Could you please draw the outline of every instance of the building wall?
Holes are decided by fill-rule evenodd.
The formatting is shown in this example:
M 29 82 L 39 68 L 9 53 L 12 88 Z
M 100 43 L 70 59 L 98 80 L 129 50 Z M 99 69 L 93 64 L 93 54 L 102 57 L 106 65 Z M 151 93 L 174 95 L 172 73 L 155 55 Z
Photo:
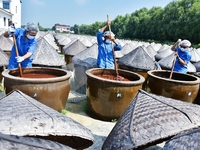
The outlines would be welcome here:
M 16 27 L 21 27 L 21 0 L 12 0 L 11 3 L 11 13 L 13 14 L 12 19 L 12 20 Z
M 0 28 L 8 28 L 9 24 L 9 20 L 12 20 L 16 27 L 21 27 L 21 0 L 0 0 Z M 3 1 L 6 1 L 10 2 L 10 9 L 3 9 Z
M 8 24 L 9 20 L 13 19 L 12 18 L 12 15 L 9 13 L 5 11 L 0 8 L 0 28 L 8 28 Z

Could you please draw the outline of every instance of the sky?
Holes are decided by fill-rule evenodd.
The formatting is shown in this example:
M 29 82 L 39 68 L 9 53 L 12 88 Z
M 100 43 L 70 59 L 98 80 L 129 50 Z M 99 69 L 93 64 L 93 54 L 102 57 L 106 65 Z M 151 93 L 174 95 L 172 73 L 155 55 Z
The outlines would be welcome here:
M 44 28 L 52 28 L 56 24 L 67 25 L 74 26 L 75 24 L 80 25 L 84 24 L 88 25 L 92 24 L 96 22 L 105 22 L 107 19 L 107 14 L 112 22 L 117 16 L 125 16 L 126 14 L 130 14 L 144 7 L 150 9 L 155 6 L 155 8 L 159 6 L 163 8 L 168 4 L 174 0 L 22 0 L 22 20 L 21 24 L 25 26 L 27 22 L 31 21 L 37 24 L 38 23 Z

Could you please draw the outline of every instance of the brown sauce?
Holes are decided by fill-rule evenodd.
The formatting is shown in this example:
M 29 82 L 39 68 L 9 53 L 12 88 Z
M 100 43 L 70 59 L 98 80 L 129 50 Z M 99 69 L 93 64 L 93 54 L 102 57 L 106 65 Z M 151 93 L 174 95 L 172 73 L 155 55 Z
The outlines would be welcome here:
M 101 78 L 112 80 L 121 81 L 130 81 L 130 80 L 121 76 L 107 75 L 95 75 Z
M 22 78 L 51 78 L 58 77 L 56 75 L 48 74 L 24 74 L 23 73 Z

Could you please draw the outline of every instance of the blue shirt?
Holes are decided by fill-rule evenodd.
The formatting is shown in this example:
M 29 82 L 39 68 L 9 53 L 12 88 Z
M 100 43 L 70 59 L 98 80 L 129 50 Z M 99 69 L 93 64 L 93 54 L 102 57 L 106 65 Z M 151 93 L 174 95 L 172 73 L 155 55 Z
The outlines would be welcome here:
M 101 68 L 109 68 L 114 69 L 114 62 L 112 48 L 112 43 L 105 43 L 105 42 L 102 37 L 103 33 L 103 32 L 98 31 L 97 36 L 98 50 L 97 65 Z M 120 45 L 113 44 L 114 51 L 121 50 L 122 48 L 122 46 Z
M 176 51 L 177 51 L 180 58 L 187 63 L 187 64 L 183 66 L 179 61 L 177 57 L 174 67 L 174 71 L 176 72 L 187 73 L 188 69 L 188 64 L 190 61 L 192 56 L 190 50 L 189 49 L 183 52 L 180 47 L 176 47 L 175 50 Z
M 33 54 L 36 48 L 37 44 L 37 40 L 35 38 L 30 40 L 29 39 L 25 40 L 26 36 L 26 32 L 25 30 L 21 28 L 17 28 L 16 30 L 15 28 L 15 33 L 16 41 L 18 49 L 19 56 L 23 56 L 28 52 L 32 53 Z M 19 67 L 18 66 L 18 65 L 17 61 L 15 57 L 16 57 L 16 52 L 14 44 L 11 51 L 9 62 L 8 69 L 9 70 L 15 68 Z M 33 55 L 32 56 L 28 58 L 21 62 L 21 64 L 22 68 L 31 67 L 32 67 Z

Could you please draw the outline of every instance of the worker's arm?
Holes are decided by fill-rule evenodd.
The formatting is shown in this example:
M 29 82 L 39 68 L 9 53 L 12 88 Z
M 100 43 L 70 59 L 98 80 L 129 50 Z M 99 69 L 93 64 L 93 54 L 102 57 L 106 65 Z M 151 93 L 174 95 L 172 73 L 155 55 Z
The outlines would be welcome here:
M 100 32 L 104 32 L 106 28 L 110 25 L 110 21 L 107 21 L 106 24 L 107 25 L 104 25 L 101 29 L 100 27 Z
M 181 39 L 178 39 L 178 40 L 171 48 L 171 49 L 173 52 L 178 44 L 179 46 L 179 44 L 181 41 Z

